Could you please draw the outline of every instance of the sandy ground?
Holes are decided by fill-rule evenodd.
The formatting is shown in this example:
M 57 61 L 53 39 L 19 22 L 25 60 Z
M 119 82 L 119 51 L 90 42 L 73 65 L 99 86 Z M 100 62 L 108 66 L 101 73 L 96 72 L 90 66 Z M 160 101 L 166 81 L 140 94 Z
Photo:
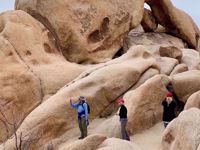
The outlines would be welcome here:
M 163 124 L 161 123 L 156 124 L 154 127 L 153 127 L 149 129 L 144 131 L 141 133 L 135 135 L 131 137 L 131 141 L 136 143 L 142 150 L 159 150 L 160 148 L 160 147 L 162 136 L 164 129 Z
M 161 142 L 162 134 L 164 130 L 163 123 L 158 123 L 153 127 L 140 133 L 136 134 L 132 136 L 131 137 L 131 141 L 138 145 L 141 149 L 142 150 L 160 150 L 160 146 Z M 66 134 L 64 135 L 63 144 L 68 144 L 77 140 L 80 134 L 80 132 L 78 128 L 75 128 L 71 130 Z M 105 119 L 96 119 L 92 121 L 89 127 L 89 135 L 97 133 L 98 135 L 98 131 L 95 127 L 103 123 L 104 124 L 103 122 L 107 120 Z M 100 133 L 104 135 L 106 133 Z M 113 130 L 115 130 L 114 128 Z

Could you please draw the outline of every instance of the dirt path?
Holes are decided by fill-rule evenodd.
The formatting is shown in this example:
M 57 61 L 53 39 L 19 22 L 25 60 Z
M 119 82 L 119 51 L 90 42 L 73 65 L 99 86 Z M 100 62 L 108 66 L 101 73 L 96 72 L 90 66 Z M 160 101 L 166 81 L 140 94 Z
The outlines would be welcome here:
M 131 141 L 135 142 L 142 150 L 158 150 L 160 149 L 160 145 L 162 137 L 162 134 L 164 130 L 163 124 L 161 123 L 156 124 L 154 127 L 153 127 L 141 133 L 135 135 L 131 137 Z

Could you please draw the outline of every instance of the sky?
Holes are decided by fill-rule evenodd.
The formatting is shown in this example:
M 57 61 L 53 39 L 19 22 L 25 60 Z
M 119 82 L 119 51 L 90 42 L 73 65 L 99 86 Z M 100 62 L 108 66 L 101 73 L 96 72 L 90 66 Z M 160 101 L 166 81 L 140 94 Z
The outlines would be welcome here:
M 173 3 L 176 7 L 181 9 L 188 13 L 191 17 L 192 15 L 193 20 L 197 23 L 198 26 L 200 26 L 200 0 L 172 0 Z M 0 0 L 0 13 L 7 10 L 13 10 L 14 8 L 14 4 L 15 0 Z

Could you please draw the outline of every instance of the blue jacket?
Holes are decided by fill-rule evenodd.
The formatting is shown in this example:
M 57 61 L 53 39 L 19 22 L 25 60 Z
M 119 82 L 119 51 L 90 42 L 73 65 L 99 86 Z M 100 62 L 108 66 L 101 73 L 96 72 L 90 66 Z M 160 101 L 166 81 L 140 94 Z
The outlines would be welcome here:
M 75 108 L 76 110 L 77 108 L 78 116 L 81 115 L 80 117 L 85 116 L 86 120 L 88 120 L 88 108 L 87 103 L 82 103 L 84 104 L 78 103 L 74 103 L 76 104 L 71 103 L 71 107 Z

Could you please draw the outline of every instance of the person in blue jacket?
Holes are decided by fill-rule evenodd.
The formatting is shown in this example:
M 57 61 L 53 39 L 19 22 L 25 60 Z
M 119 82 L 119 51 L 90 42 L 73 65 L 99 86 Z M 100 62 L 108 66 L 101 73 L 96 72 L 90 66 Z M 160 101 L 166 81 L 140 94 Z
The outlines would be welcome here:
M 71 107 L 77 109 L 78 115 L 78 122 L 81 134 L 81 137 L 80 135 L 79 139 L 83 139 L 83 138 L 87 137 L 87 127 L 89 123 L 88 120 L 88 108 L 85 97 L 81 96 L 80 96 L 78 100 L 79 100 L 78 103 L 74 103 L 74 105 L 71 99 L 70 100 Z

